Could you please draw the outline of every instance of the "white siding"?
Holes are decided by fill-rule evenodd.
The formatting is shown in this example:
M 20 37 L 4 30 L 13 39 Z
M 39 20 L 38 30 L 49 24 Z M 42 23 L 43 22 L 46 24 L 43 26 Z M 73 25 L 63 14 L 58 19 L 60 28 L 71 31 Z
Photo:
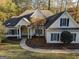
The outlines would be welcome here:
M 28 21 L 27 19 L 27 21 L 23 19 L 21 19 L 17 24 L 15 27 L 20 26 L 18 25 L 22 26 L 22 25 L 26 26 L 30 24 Z
M 64 12 L 53 24 L 48 28 L 78 28 L 79 26 L 70 15 L 66 12 Z M 60 27 L 60 19 L 62 18 L 69 18 L 69 26 L 67 27 L 68 26 L 62 27 Z
M 45 34 L 47 43 L 61 43 L 61 41 L 51 41 L 51 33 L 57 33 L 61 34 L 63 32 L 61 31 L 65 31 L 61 29 L 60 30 L 56 29 L 56 30 L 53 28 L 79 28 L 79 26 L 76 22 L 68 13 L 69 12 L 64 12 L 52 25 L 47 29 L 46 30 L 46 36 Z M 62 27 L 60 25 L 60 19 L 63 18 L 69 18 L 69 26 L 66 26 Z M 69 31 L 72 33 L 76 33 L 76 41 L 75 42 L 73 41 L 72 43 L 79 43 L 79 30 L 75 30 L 71 29 L 73 30 L 66 30 Z
M 62 33 L 60 32 L 48 32 L 47 30 L 46 35 L 46 39 L 47 43 L 60 43 L 60 41 L 51 41 L 51 33 Z
M 57 33 L 61 34 L 63 32 L 61 31 L 50 31 L 46 30 L 46 39 L 47 43 L 61 43 L 61 41 L 51 41 L 51 33 Z M 69 32 L 73 33 L 76 33 L 76 41 L 71 42 L 74 43 L 79 43 L 79 31 L 74 31 L 76 30 L 72 31 Z

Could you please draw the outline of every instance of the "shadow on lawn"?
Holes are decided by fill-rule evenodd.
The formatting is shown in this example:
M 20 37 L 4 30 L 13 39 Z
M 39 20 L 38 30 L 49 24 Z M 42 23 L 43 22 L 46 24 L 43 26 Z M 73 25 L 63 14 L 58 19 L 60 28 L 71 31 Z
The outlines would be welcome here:
M 2 40 L 2 43 L 6 43 L 15 44 L 19 44 L 21 40 L 20 38 L 19 40 L 14 38 L 10 39 L 9 37 L 9 39 L 7 38 L 4 40 Z

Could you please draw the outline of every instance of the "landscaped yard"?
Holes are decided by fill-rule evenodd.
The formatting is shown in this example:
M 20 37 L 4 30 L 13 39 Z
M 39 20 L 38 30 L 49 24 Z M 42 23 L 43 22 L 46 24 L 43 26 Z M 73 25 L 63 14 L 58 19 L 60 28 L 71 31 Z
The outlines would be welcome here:
M 53 53 L 48 54 L 44 54 L 32 52 L 27 51 L 23 49 L 20 49 L 22 48 L 18 45 L 20 44 L 13 44 L 7 43 L 5 44 L 0 44 L 0 56 L 5 56 L 9 59 L 79 59 L 79 54 L 51 54 Z
M 30 47 L 35 48 L 48 49 L 63 49 L 65 47 L 67 49 L 79 49 L 79 43 L 71 44 L 69 44 L 66 46 L 61 43 L 56 44 L 58 43 L 46 43 L 46 39 L 43 37 L 33 37 L 32 40 L 28 40 L 30 39 L 26 40 L 26 45 L 28 45 Z
M 20 41 L 14 42 L 16 41 L 10 41 L 6 40 L 7 43 L 6 43 L 1 44 L 0 42 L 0 57 L 5 57 L 9 59 L 79 59 L 79 54 L 55 54 L 57 53 L 53 54 L 55 53 L 46 54 L 40 53 L 30 52 L 25 50 L 20 47 L 19 42 Z M 35 42 L 39 43 L 38 46 L 39 45 L 41 44 L 42 47 L 43 40 L 42 42 L 40 41 L 42 40 L 38 41 L 38 39 L 35 41 L 33 41 L 33 43 L 37 43 Z M 35 47 L 35 46 L 36 45 L 32 46 Z M 39 42 L 41 42 L 40 44 Z M 13 37 L 13 39 L 14 39 L 14 38 Z M 34 37 L 34 39 L 35 39 L 35 38 Z M 16 40 L 16 39 L 15 38 L 15 40 Z M 4 41 L 5 41 L 5 40 L 4 39 Z M 9 43 L 8 44 L 8 42 L 9 42 Z M 46 47 L 47 47 L 47 46 L 46 45 Z

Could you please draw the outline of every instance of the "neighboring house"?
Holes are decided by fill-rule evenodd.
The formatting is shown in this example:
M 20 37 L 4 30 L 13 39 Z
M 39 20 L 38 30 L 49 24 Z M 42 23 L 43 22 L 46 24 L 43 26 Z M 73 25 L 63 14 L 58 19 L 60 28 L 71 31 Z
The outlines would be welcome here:
M 77 24 L 77 22 L 71 17 L 67 11 L 65 11 L 58 13 L 54 15 L 53 14 L 51 15 L 50 13 L 46 14 L 51 16 L 46 16 L 41 10 L 37 9 L 37 10 L 33 12 L 28 14 L 24 14 L 24 16 L 22 16 L 15 18 L 11 18 L 11 19 L 6 21 L 4 24 L 6 27 L 6 33 L 7 31 L 6 37 L 17 37 L 19 39 L 20 37 L 20 40 L 23 36 L 27 36 L 28 39 L 32 39 L 33 35 L 35 37 L 36 36 L 37 38 L 37 36 L 41 37 L 41 36 L 45 37 L 47 43 L 61 43 L 60 39 L 62 31 L 63 32 L 64 31 L 68 31 L 72 33 L 73 37 L 73 42 L 71 43 L 79 43 L 79 24 Z

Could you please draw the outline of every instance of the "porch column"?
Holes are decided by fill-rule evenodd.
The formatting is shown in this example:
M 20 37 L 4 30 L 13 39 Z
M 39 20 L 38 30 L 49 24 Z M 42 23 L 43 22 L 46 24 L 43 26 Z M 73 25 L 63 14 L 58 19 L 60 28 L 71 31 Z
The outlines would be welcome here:
M 21 26 L 19 26 L 19 37 L 21 40 Z
M 17 40 L 19 37 L 19 32 L 18 31 L 19 29 L 17 27 Z
M 28 39 L 32 39 L 32 33 L 33 35 L 32 31 L 32 27 L 28 27 Z
M 28 26 L 28 40 L 30 37 L 30 31 Z
M 30 28 L 30 39 L 32 39 L 32 28 Z
M 44 37 L 46 33 L 45 34 L 46 30 L 45 32 L 45 26 L 44 29 Z
M 5 35 L 7 38 L 8 32 L 8 28 L 5 28 Z

